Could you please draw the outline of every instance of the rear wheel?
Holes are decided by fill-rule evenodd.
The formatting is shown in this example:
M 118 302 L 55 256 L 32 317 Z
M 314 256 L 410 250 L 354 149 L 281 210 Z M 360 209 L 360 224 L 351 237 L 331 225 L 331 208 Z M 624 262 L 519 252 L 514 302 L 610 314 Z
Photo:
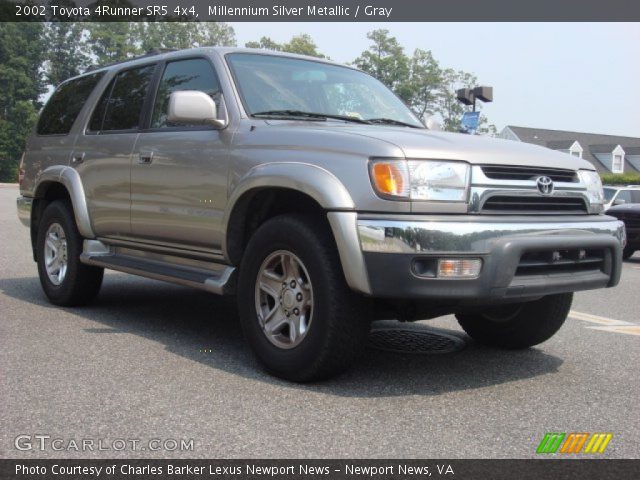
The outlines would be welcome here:
M 85 265 L 80 262 L 80 256 L 82 252 L 83 240 L 77 229 L 71 207 L 68 202 L 57 200 L 47 206 L 38 227 L 37 246 L 37 262 L 40 282 L 45 293 L 50 301 L 56 305 L 69 306 L 84 304 L 91 300 L 98 294 L 103 278 L 103 269 Z
M 623 259 L 625 260 L 630 258 L 635 253 L 635 249 L 633 249 L 628 246 L 623 249 Z
M 240 268 L 238 301 L 241 323 L 245 336 L 258 359 L 274 375 L 293 381 L 309 381 L 330 377 L 347 369 L 364 349 L 369 327 L 365 300 L 352 291 L 346 283 L 333 239 L 326 224 L 319 219 L 300 215 L 287 215 L 274 218 L 264 223 L 251 238 Z
M 550 338 L 561 328 L 569 313 L 573 296 L 572 292 L 567 294 L 550 295 L 533 302 L 505 305 L 488 309 L 481 313 L 475 314 L 456 314 L 459 323 L 468 335 L 480 343 L 504 348 L 517 349 L 527 348 L 543 342 Z

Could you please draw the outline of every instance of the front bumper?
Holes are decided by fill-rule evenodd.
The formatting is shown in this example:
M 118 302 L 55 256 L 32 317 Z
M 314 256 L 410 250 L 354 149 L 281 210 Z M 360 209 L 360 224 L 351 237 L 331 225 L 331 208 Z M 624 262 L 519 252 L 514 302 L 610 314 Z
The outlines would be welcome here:
M 17 211 L 18 217 L 22 224 L 26 226 L 30 226 L 31 218 L 31 214 L 33 199 L 28 197 L 22 196 L 17 197 Z
M 481 301 L 512 298 L 522 298 L 614 286 L 618 283 L 621 269 L 621 252 L 625 237 L 624 225 L 616 219 L 602 215 L 562 217 L 541 216 L 517 217 L 464 215 L 454 216 L 373 216 L 359 215 L 357 222 L 358 236 L 372 296 L 403 299 L 433 299 Z M 457 279 L 439 278 L 431 266 L 437 265 L 437 260 L 448 258 L 481 258 L 482 266 L 479 277 L 471 279 Z M 577 255 L 587 255 L 584 259 Z M 554 257 L 548 261 L 541 259 Z

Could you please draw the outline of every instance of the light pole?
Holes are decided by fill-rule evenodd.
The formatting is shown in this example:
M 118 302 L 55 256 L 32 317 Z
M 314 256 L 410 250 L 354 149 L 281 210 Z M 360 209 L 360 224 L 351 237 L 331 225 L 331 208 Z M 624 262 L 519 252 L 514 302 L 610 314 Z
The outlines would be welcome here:
M 476 110 L 476 98 L 486 103 L 493 102 L 493 87 L 489 86 L 479 86 L 472 88 L 466 88 L 458 89 L 456 93 L 458 101 L 466 105 L 473 105 L 473 112 L 477 111 Z
M 474 134 L 479 124 L 480 113 L 476 111 L 476 98 L 486 103 L 493 101 L 493 87 L 487 86 L 480 86 L 472 88 L 463 88 L 456 91 L 457 100 L 465 105 L 472 105 L 472 112 L 465 112 L 461 120 L 462 127 L 460 131 L 463 133 Z

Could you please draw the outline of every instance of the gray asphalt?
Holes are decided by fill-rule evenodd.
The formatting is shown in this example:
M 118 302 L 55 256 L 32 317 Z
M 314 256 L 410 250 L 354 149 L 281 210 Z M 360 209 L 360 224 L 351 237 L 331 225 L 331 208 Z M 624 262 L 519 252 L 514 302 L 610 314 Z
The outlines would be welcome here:
M 465 337 L 452 316 L 418 324 L 421 328 L 440 329 L 467 339 L 467 347 L 457 353 L 437 355 L 403 355 L 372 350 L 347 374 L 326 382 L 302 386 L 275 379 L 262 372 L 244 343 L 231 302 L 203 292 L 116 273 L 108 273 L 97 301 L 89 307 L 70 309 L 49 306 L 40 288 L 35 266 L 30 257 L 28 230 L 18 222 L 15 211 L 16 186 L 0 185 L 0 458 L 66 458 L 162 457 L 251 458 L 288 457 L 519 458 L 536 457 L 535 450 L 545 432 L 612 432 L 614 437 L 603 456 L 614 458 L 640 458 L 639 380 L 640 335 L 591 328 L 604 325 L 571 317 L 555 337 L 535 349 L 513 352 L 482 347 Z M 640 325 L 640 255 L 625 264 L 620 287 L 576 294 L 574 311 Z M 192 451 L 151 450 L 115 451 L 114 439 L 139 440 L 144 447 L 150 439 L 193 439 Z M 57 452 L 49 447 L 41 452 L 36 439 L 28 452 L 15 449 L 16 436 L 40 434 L 60 439 Z M 106 451 L 76 451 L 72 444 L 83 439 L 103 440 Z

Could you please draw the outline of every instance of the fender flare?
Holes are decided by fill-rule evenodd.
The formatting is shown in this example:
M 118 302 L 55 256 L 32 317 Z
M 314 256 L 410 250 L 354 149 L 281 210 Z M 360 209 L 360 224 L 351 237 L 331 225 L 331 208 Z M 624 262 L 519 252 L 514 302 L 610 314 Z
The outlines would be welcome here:
M 222 251 L 225 258 L 229 258 L 227 244 L 229 232 L 229 225 L 239 201 L 247 192 L 264 188 L 284 188 L 300 192 L 310 196 L 325 210 L 355 210 L 355 205 L 347 190 L 337 177 L 325 169 L 315 165 L 297 162 L 275 162 L 258 165 L 250 169 L 236 184 L 231 193 L 224 213 L 223 224 L 225 233 L 222 240 Z
M 225 258 L 229 259 L 227 242 L 230 229 L 230 222 L 240 199 L 248 192 L 265 188 L 285 188 L 303 193 L 311 197 L 325 210 L 335 239 L 346 279 L 351 288 L 364 293 L 371 292 L 357 232 L 355 204 L 346 188 L 338 178 L 326 169 L 311 164 L 295 162 L 278 162 L 259 165 L 253 168 L 238 182 L 231 195 L 224 216 L 225 234 L 223 238 L 222 250 Z
M 57 165 L 46 168 L 38 177 L 34 191 L 34 198 L 42 198 L 46 185 L 52 183 L 60 183 L 65 187 L 69 194 L 72 203 L 73 211 L 79 233 L 85 238 L 94 240 L 95 236 L 91 223 L 84 188 L 80 176 L 76 170 L 68 166 Z

